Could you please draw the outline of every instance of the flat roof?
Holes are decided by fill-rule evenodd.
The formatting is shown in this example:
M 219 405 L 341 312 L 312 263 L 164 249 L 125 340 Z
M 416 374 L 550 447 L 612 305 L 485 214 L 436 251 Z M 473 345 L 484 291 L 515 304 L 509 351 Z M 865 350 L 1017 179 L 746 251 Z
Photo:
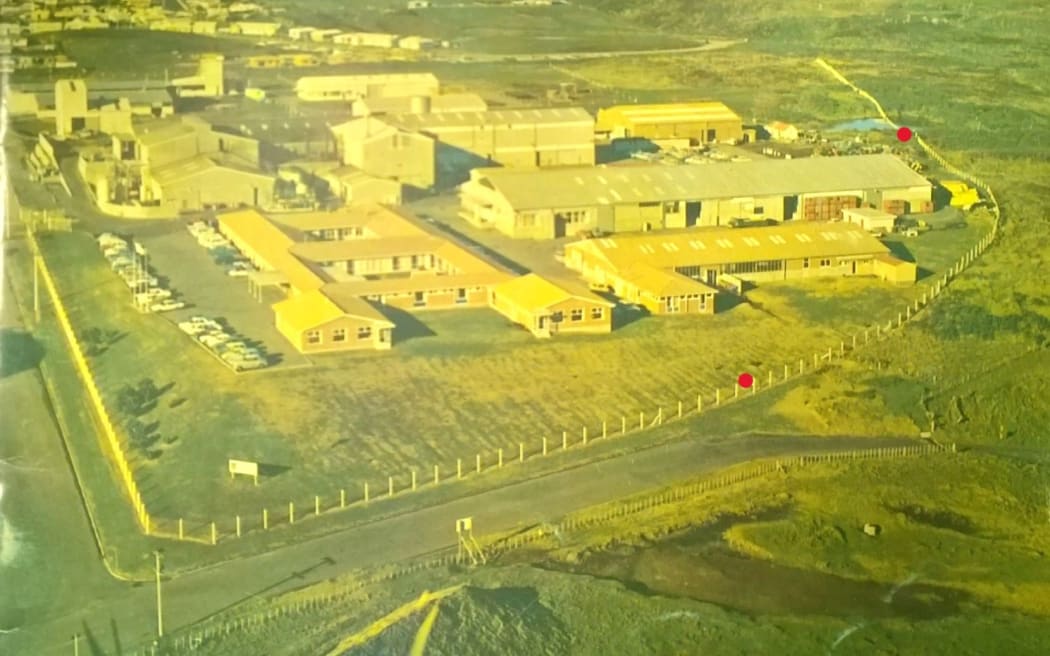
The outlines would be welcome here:
M 496 190 L 517 210 L 584 207 L 675 200 L 697 200 L 779 196 L 809 193 L 827 193 L 857 190 L 921 187 L 930 187 L 931 183 L 895 156 L 886 154 L 834 157 L 815 157 L 784 160 L 774 159 L 704 164 L 649 164 L 627 167 L 564 167 L 548 169 L 483 168 L 472 171 L 471 183 L 483 184 Z
M 416 114 L 406 113 L 384 115 L 385 120 L 404 129 L 414 131 L 438 131 L 447 128 L 499 125 L 503 126 L 544 124 L 561 125 L 593 125 L 594 119 L 585 109 L 577 107 L 567 108 L 540 108 L 473 111 L 454 111 L 426 114 Z
M 596 256 L 618 271 L 623 272 L 640 263 L 664 269 L 689 266 L 705 266 L 729 263 L 827 257 L 870 256 L 889 253 L 888 247 L 859 226 L 844 222 L 831 223 L 795 221 L 779 225 L 749 228 L 733 228 L 723 227 L 674 230 L 591 239 L 569 243 L 565 247 L 567 260 L 570 252 L 578 250 Z

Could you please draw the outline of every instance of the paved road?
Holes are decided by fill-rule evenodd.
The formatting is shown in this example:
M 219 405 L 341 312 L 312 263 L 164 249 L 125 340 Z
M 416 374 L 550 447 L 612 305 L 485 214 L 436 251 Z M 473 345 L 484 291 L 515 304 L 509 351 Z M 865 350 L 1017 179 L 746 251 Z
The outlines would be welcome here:
M 486 533 L 525 528 L 582 508 L 759 457 L 909 443 L 902 439 L 774 437 L 695 438 L 551 475 L 387 519 L 266 554 L 178 577 L 165 585 L 165 622 L 169 630 L 192 623 L 255 596 L 282 592 L 359 568 L 395 562 L 454 546 L 453 520 L 471 515 L 479 532 Z M 101 607 L 53 616 L 25 629 L 26 638 L 65 636 L 77 631 L 93 630 L 105 647 L 113 634 L 137 638 L 154 626 L 154 590 L 149 586 L 127 586 L 118 594 L 108 594 L 95 600 Z
M 521 53 L 517 54 L 481 53 L 460 54 L 455 52 L 435 51 L 434 57 L 436 61 L 459 63 L 484 63 L 513 61 L 518 62 L 541 62 L 574 61 L 620 57 L 659 56 L 690 54 L 723 49 L 747 42 L 747 38 L 738 40 L 714 40 L 702 45 L 686 47 L 634 50 L 567 52 L 563 53 Z

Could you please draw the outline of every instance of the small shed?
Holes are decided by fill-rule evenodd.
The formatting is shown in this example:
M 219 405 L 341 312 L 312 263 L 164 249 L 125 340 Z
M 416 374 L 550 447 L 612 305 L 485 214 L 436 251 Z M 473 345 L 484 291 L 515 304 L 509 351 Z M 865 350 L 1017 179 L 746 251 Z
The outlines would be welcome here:
M 841 212 L 844 221 L 857 225 L 870 232 L 877 233 L 889 233 L 893 232 L 896 216 L 893 214 L 885 212 L 872 208 L 844 208 Z
M 799 131 L 796 126 L 780 121 L 775 121 L 764 126 L 766 131 L 769 133 L 771 139 L 775 141 L 786 142 L 796 142 L 799 138 Z
M 878 254 L 873 259 L 873 273 L 878 277 L 887 282 L 902 284 L 907 284 L 914 283 L 917 278 L 917 265 L 913 262 L 909 262 L 899 259 L 888 254 Z

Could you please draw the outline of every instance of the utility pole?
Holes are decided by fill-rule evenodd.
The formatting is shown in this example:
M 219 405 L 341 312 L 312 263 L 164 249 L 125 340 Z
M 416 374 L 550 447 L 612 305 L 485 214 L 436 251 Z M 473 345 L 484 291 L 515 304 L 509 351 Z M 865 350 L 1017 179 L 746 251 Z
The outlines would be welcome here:
M 74 634 L 73 639 L 74 652 L 74 656 L 79 656 L 79 634 Z
M 156 588 L 157 614 L 157 631 L 158 637 L 163 637 L 163 620 L 162 607 L 161 584 L 161 552 L 159 550 L 154 551 Z

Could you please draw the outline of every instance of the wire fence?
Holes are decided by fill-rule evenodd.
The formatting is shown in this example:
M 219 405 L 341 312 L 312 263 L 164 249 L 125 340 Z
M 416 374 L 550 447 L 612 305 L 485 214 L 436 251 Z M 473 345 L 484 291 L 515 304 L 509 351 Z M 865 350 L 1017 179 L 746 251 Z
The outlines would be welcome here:
M 804 455 L 765 461 L 751 467 L 634 497 L 617 504 L 571 515 L 554 524 L 505 538 L 481 539 L 487 557 L 492 558 L 534 545 L 546 539 L 596 527 L 610 522 L 779 473 L 790 467 L 804 467 L 808 465 L 877 460 L 956 453 L 955 445 L 926 444 L 876 448 Z M 347 602 L 352 596 L 370 586 L 425 571 L 465 564 L 465 559 L 452 547 L 404 565 L 384 569 L 334 588 L 328 585 L 324 591 L 313 595 L 296 591 L 294 599 L 272 600 L 267 608 L 258 608 L 235 617 L 219 618 L 179 630 L 169 635 L 164 642 L 167 651 L 157 653 L 180 654 L 193 652 L 211 643 L 240 632 L 253 630 L 282 619 L 301 616 Z M 683 519 L 678 525 L 666 527 L 670 530 L 678 530 L 690 524 Z M 148 651 L 133 652 L 131 656 L 153 653 Z

